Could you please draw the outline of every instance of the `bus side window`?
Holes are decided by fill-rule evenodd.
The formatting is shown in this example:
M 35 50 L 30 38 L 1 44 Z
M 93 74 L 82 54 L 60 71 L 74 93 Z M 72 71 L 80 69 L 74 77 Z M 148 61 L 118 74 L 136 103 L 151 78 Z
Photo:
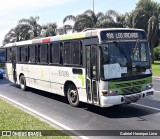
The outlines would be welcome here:
M 17 58 L 16 60 L 19 64 L 20 60 L 20 47 L 17 47 Z
M 40 51 L 41 47 L 40 45 L 35 45 L 35 59 L 36 63 L 44 63 L 42 62 L 41 61 L 41 49 Z M 42 51 L 43 53 L 43 50 Z
M 6 48 L 6 61 L 9 62 L 10 62 L 10 56 L 11 48 Z
M 28 60 L 27 58 L 29 64 L 30 62 L 30 47 L 28 45 L 28 50 L 27 55 L 28 53 Z
M 38 61 L 36 61 L 42 63 L 42 64 L 47 64 L 49 62 L 47 61 L 48 60 L 48 44 L 42 44 L 37 47 L 38 51 L 37 55 L 39 55 L 38 57 Z M 40 54 L 40 55 L 39 55 Z
M 63 60 L 64 64 L 68 65 L 71 64 L 71 53 L 70 42 L 65 42 L 64 45 L 64 49 L 63 58 L 64 62 Z
M 64 60 L 64 64 L 68 65 L 72 65 L 79 66 L 82 64 L 82 49 L 80 41 L 72 41 L 70 42 L 65 42 L 64 45 L 64 57 L 63 55 Z
M 4 48 L 0 48 L 0 62 L 3 61 L 4 63 L 5 59 L 5 49 Z
M 50 49 L 51 55 L 50 61 L 51 60 L 50 62 L 53 64 L 60 64 L 61 54 L 61 47 L 60 43 L 53 43 L 50 45 L 51 51 Z
M 64 44 L 62 43 L 60 43 L 60 64 L 63 64 L 63 52 Z
M 25 63 L 29 61 L 27 60 L 28 58 L 28 56 L 27 52 L 28 54 L 27 46 L 24 46 L 20 47 L 20 62 Z
M 82 63 L 82 49 L 80 41 L 72 41 L 71 44 L 71 52 L 72 50 L 71 54 L 72 64 L 75 65 L 81 65 Z
M 36 46 L 33 45 L 29 46 L 29 63 L 35 63 L 36 62 L 35 59 L 35 47 Z

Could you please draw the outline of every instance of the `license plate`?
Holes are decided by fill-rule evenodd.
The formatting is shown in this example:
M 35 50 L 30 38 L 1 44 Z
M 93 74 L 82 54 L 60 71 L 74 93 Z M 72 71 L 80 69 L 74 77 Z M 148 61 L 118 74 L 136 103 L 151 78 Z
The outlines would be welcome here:
M 135 102 L 140 99 L 140 95 L 134 95 L 130 96 L 126 96 L 125 98 L 125 102 L 128 103 Z
M 153 92 L 147 92 L 147 96 L 153 95 Z

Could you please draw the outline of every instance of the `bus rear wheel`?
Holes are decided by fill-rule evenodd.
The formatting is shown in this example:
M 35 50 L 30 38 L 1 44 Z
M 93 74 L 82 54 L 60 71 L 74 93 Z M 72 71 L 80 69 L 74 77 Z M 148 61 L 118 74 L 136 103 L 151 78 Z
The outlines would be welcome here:
M 70 85 L 67 92 L 67 97 L 69 102 L 71 106 L 78 107 L 79 105 L 79 97 L 77 88 L 73 85 Z
M 27 86 L 26 85 L 26 80 L 24 75 L 21 75 L 20 78 L 20 88 L 24 91 L 26 91 Z

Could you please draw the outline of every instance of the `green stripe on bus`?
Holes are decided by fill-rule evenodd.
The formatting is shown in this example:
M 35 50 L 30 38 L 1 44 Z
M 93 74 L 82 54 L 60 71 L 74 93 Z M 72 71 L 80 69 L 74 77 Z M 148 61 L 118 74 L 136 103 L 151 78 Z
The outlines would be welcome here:
M 78 78 L 82 80 L 82 86 L 84 86 L 84 75 L 78 75 Z

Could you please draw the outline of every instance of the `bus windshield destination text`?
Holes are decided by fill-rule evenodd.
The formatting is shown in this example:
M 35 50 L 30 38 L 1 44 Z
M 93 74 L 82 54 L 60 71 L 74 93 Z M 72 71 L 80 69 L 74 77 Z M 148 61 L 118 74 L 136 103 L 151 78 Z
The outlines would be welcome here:
M 137 33 L 106 33 L 107 40 L 108 39 L 138 39 L 139 38 L 139 34 Z

